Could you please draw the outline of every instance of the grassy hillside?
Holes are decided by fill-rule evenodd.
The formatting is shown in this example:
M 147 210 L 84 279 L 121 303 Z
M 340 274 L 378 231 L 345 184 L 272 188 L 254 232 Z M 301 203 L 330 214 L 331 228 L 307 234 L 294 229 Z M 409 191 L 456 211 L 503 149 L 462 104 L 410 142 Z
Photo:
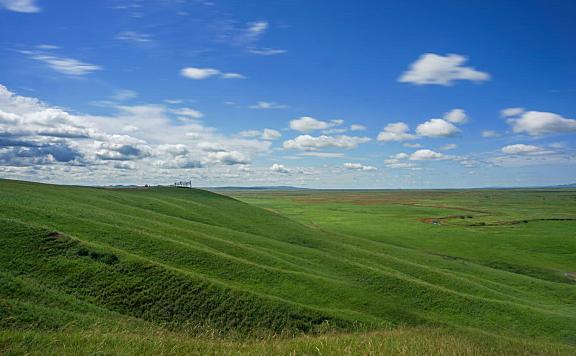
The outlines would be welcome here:
M 447 221 L 440 226 L 417 220 L 453 214 L 449 194 L 429 200 L 447 199 L 446 206 L 389 204 L 384 202 L 369 205 L 335 199 L 314 202 L 316 192 L 297 192 L 285 197 L 277 193 L 245 194 L 242 198 L 267 209 L 206 191 L 174 188 L 112 189 L 58 186 L 0 180 L 0 295 L 0 351 L 26 352 L 64 345 L 88 352 L 114 353 L 121 346 L 136 352 L 192 352 L 195 346 L 224 354 L 228 350 L 259 350 L 263 353 L 315 352 L 316 347 L 330 353 L 331 347 L 355 351 L 355 345 L 366 343 L 365 353 L 397 349 L 438 351 L 445 343 L 456 355 L 488 350 L 486 344 L 506 353 L 570 353 L 570 344 L 576 343 L 576 287 L 565 273 L 576 271 L 574 221 L 535 221 L 515 225 L 471 226 L 476 222 L 500 221 L 485 213 L 470 212 L 474 217 Z M 574 212 L 554 198 L 542 205 L 541 214 L 553 214 L 559 206 L 564 208 L 563 218 L 574 218 Z M 361 331 L 385 330 L 401 326 L 397 331 L 356 334 Z M 277 337 L 303 334 L 321 336 L 281 339 Z M 568 192 L 568 202 L 573 204 L 574 193 Z

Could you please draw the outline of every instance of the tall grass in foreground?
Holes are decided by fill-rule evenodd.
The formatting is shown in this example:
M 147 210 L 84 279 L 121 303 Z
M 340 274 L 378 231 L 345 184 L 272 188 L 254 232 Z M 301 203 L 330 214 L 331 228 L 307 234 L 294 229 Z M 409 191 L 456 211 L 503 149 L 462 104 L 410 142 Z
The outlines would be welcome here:
M 0 353 L 7 355 L 25 354 L 30 355 L 70 355 L 87 354 L 110 355 L 142 355 L 146 354 L 163 355 L 444 355 L 573 355 L 576 350 L 568 346 L 517 340 L 472 332 L 455 332 L 444 329 L 420 328 L 400 328 L 388 331 L 366 333 L 332 334 L 321 336 L 302 336 L 294 338 L 279 338 L 273 336 L 257 340 L 247 339 L 217 338 L 208 335 L 196 337 L 151 328 L 142 332 L 107 332 L 100 330 L 89 330 L 78 332 L 5 331 L 0 333 Z

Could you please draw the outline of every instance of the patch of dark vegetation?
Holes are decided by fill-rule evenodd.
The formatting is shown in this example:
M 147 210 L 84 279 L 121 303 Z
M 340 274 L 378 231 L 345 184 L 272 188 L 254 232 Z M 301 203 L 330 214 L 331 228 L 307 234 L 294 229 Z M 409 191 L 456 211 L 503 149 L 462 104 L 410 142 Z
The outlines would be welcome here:
M 54 231 L 47 233 L 47 237 L 55 239 L 60 238 L 62 235 L 58 232 Z
M 85 256 L 89 257 L 93 260 L 102 262 L 109 265 L 117 263 L 119 260 L 117 256 L 113 254 L 109 253 L 93 251 L 88 250 L 86 247 L 80 247 L 77 252 L 78 257 L 79 256 Z
M 466 224 L 458 224 L 464 226 L 478 227 L 493 226 L 500 226 L 511 225 L 526 224 L 530 222 L 541 221 L 572 221 L 576 220 L 576 218 L 537 218 L 533 219 L 510 220 L 506 221 L 484 222 L 484 221 Z M 450 215 L 448 216 L 432 218 L 423 218 L 419 221 L 430 224 L 439 225 L 445 224 L 449 225 L 448 221 L 452 219 L 469 219 L 474 217 L 470 215 Z
M 441 257 L 448 260 L 466 260 L 460 257 L 454 256 L 453 256 L 445 254 L 437 253 L 431 253 L 433 252 L 429 253 L 432 255 Z
M 470 224 L 467 226 L 496 226 L 511 225 L 526 224 L 530 222 L 543 221 L 572 221 L 576 220 L 576 218 L 537 218 L 535 219 L 512 220 L 508 221 L 501 221 L 486 223 L 488 222 L 482 222 Z

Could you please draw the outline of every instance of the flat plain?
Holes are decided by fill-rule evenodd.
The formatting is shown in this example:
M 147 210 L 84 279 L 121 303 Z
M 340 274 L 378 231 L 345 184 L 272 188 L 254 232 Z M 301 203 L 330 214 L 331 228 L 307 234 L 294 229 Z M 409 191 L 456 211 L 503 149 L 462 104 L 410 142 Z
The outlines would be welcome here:
M 169 188 L 116 189 L 61 186 L 0 180 L 0 284 L 0 353 L 59 354 L 99 353 L 104 354 L 440 354 L 444 355 L 511 354 L 574 354 L 576 338 L 576 191 L 571 189 L 388 191 L 265 191 L 257 190 L 225 191 L 227 196 L 197 189 Z

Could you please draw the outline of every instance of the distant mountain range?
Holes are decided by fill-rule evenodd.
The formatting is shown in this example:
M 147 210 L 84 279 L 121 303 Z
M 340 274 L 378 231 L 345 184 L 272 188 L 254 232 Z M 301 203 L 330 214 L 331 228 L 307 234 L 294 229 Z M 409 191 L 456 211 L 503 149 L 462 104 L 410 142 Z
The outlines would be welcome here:
M 572 183 L 570 184 L 558 185 L 550 186 L 546 186 L 542 188 L 545 188 L 564 189 L 567 188 L 576 188 L 576 183 Z

